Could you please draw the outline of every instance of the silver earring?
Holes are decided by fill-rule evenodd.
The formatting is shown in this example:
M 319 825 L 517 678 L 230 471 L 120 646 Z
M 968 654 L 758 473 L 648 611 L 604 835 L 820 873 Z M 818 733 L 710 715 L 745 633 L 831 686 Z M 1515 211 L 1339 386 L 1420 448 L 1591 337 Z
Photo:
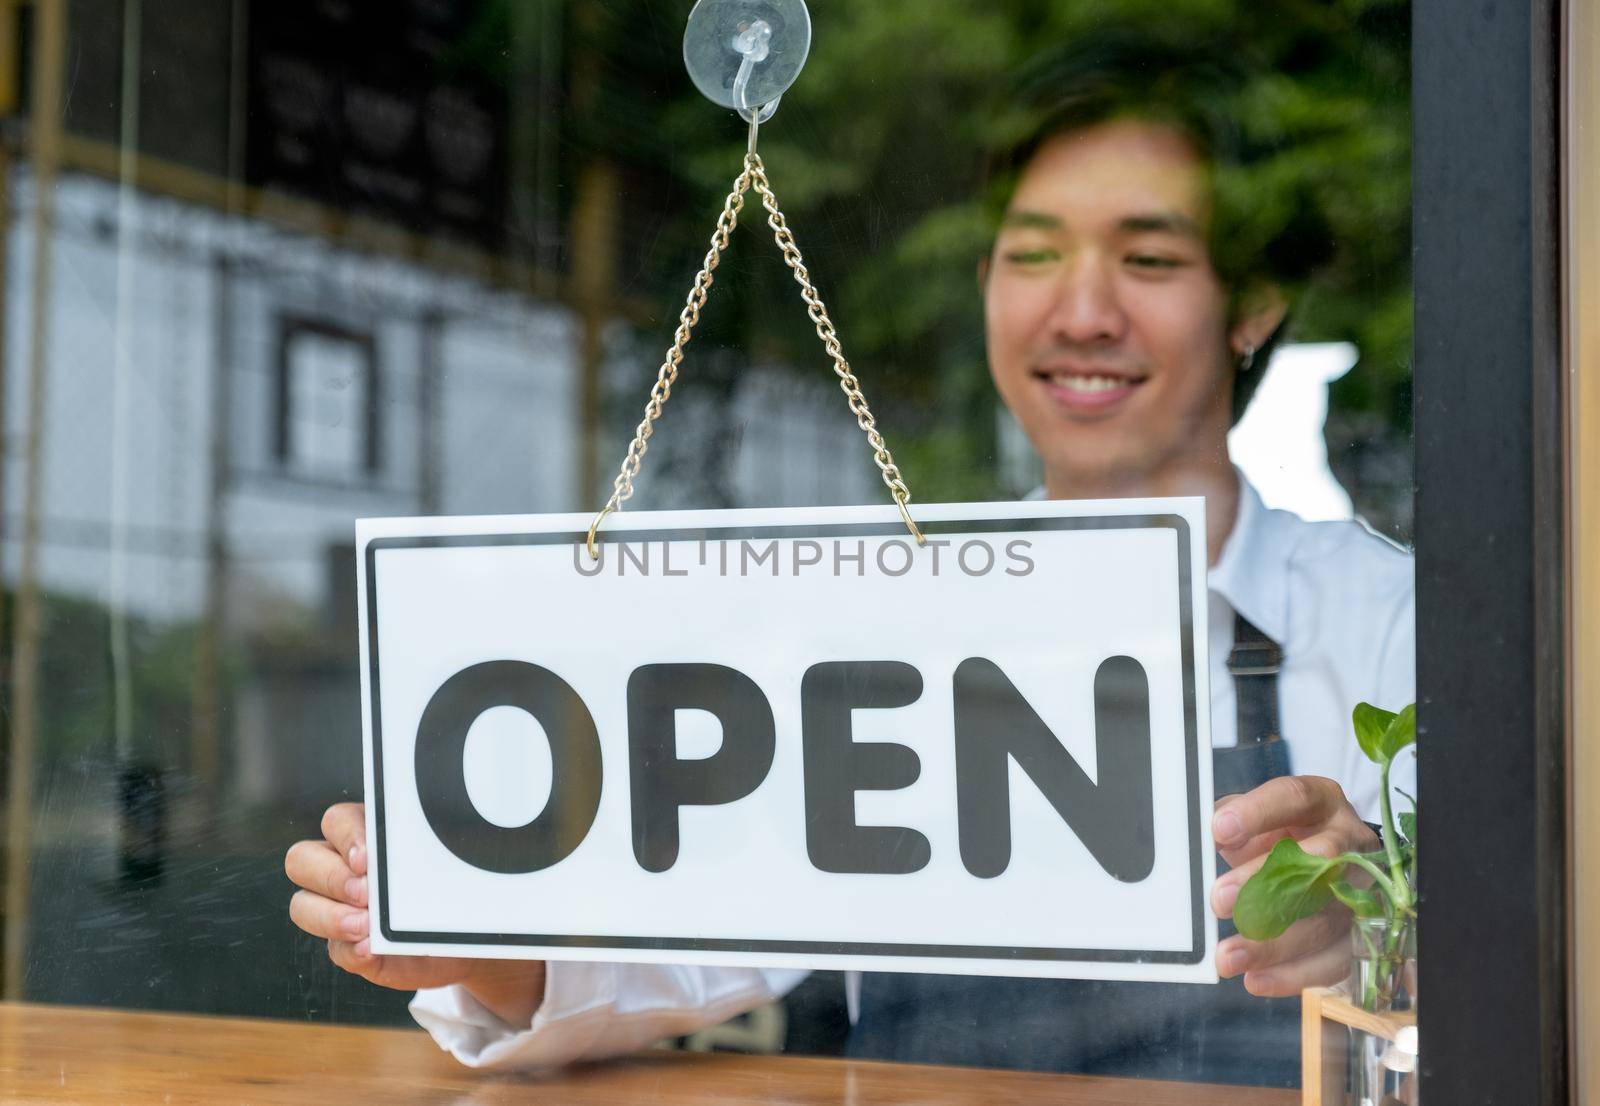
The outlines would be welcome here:
M 1254 345 L 1247 344 L 1244 349 L 1239 365 L 1239 372 L 1244 373 L 1251 371 L 1254 365 L 1256 350 Z

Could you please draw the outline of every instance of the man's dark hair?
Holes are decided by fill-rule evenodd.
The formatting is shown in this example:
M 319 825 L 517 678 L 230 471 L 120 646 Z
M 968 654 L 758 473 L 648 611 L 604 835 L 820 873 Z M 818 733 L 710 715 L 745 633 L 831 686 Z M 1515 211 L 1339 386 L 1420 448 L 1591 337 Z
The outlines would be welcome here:
M 1207 246 L 1215 269 L 1232 295 L 1235 311 L 1252 287 L 1275 284 L 1289 300 L 1333 253 L 1327 220 L 1308 183 L 1282 171 L 1284 143 L 1270 119 L 1255 110 L 1251 135 L 1242 124 L 1248 95 L 1263 80 L 1235 48 L 1202 39 L 1180 39 L 1143 30 L 1098 31 L 1042 55 L 1029 65 L 995 116 L 1001 137 L 988 163 L 986 197 L 996 224 L 1028 163 L 1046 142 L 1064 133 L 1123 118 L 1135 118 L 1169 126 L 1190 141 L 1208 170 L 1212 207 Z M 1255 354 L 1256 372 L 1237 376 L 1234 392 L 1234 419 L 1242 414 L 1274 349 L 1284 340 L 1289 315 Z

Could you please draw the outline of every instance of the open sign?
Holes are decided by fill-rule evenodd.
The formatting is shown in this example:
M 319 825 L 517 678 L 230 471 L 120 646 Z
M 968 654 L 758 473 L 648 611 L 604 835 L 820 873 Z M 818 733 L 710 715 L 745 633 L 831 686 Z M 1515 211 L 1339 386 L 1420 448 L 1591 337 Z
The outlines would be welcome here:
M 361 521 L 358 529 L 374 951 L 1213 981 L 1214 933 L 1204 895 L 1212 877 L 1202 501 L 1192 499 L 920 507 L 926 546 L 914 545 L 893 508 L 629 514 L 609 520 L 599 561 L 582 549 L 589 519 L 572 516 Z

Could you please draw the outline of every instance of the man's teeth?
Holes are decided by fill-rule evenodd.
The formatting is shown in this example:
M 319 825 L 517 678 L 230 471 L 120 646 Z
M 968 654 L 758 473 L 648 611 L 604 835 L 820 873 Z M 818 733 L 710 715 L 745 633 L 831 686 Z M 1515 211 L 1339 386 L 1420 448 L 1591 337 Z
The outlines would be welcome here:
M 1129 382 L 1122 379 L 1108 376 L 1089 376 L 1062 374 L 1056 374 L 1051 377 L 1052 382 L 1071 391 L 1082 394 L 1102 393 L 1126 386 Z

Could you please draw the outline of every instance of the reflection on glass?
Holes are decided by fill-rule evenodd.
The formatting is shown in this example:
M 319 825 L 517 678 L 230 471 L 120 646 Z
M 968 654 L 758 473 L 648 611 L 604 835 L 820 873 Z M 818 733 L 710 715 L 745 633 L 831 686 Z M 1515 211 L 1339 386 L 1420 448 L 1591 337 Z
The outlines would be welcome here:
M 1348 373 L 1360 356 L 1349 342 L 1289 345 L 1278 351 L 1268 366 L 1246 412 L 1228 433 L 1228 451 L 1235 464 L 1260 493 L 1266 506 L 1288 510 L 1310 521 L 1352 519 L 1353 501 L 1331 471 L 1324 431 L 1328 415 L 1328 387 Z
M 45 1001 L 411 1025 L 407 991 L 369 986 L 284 918 L 283 850 L 319 831 L 330 803 L 361 800 L 352 520 L 357 516 L 591 510 L 599 505 L 746 137 L 740 125 L 705 102 L 682 70 L 681 23 L 643 0 L 232 3 L 170 7 L 127 0 L 0 2 L 0 273 L 0 630 L 9 757 L 5 996 Z M 1339 574 L 1283 581 L 1277 543 L 1310 534 L 1226 491 L 1236 463 L 1266 502 L 1317 519 L 1360 517 L 1402 542 L 1410 531 L 1408 5 L 1391 0 L 1260 21 L 1248 3 L 815 2 L 811 61 L 761 139 L 764 157 L 899 463 L 923 502 L 1049 495 L 1214 494 L 1218 517 L 1254 517 L 1260 559 L 1236 559 L 1212 597 L 1216 732 L 1239 734 L 1242 707 L 1226 664 L 1247 619 L 1284 652 L 1282 720 L 1297 770 L 1340 779 L 1361 813 L 1376 795 L 1365 779 L 1305 748 L 1344 746 L 1354 698 L 1400 707 L 1410 694 L 1407 564 L 1366 548 Z M 746 212 L 633 504 L 639 508 L 879 502 L 882 488 L 764 228 Z M 1058 1000 L 1023 988 L 974 998 L 963 981 L 909 980 L 888 991 L 824 975 L 789 990 L 785 1018 L 763 1013 L 724 1040 L 837 1052 L 855 1020 L 883 1034 L 858 1049 L 925 1060 L 945 1046 L 883 1010 L 985 1010 L 1007 1020 L 1003 1050 L 972 1062 L 1023 1063 L 1060 1032 Z M 1214 1067 L 1190 1063 L 1209 995 L 1106 992 L 1105 1043 L 1038 1065 L 1274 1083 L 1296 1079 L 1292 999 L 1274 1007 L 1266 1037 Z M 1051 74 L 1145 44 L 1156 53 L 1121 77 L 1126 101 L 1099 115 L 1051 101 Z M 1240 596 L 1270 577 L 1295 610 L 1339 614 L 1342 641 L 1291 637 L 1309 619 L 1244 608 Z M 1100 434 L 1092 415 L 1161 398 L 1165 436 Z M 1298 658 L 1322 648 L 1369 659 L 1355 687 L 1316 685 Z M 1196 465 L 1165 465 L 1196 441 L 1163 390 L 1176 380 L 1210 430 Z M 1058 107 L 1064 129 L 1021 138 Z M 1179 95 L 1192 77 L 1210 91 L 1197 102 Z

